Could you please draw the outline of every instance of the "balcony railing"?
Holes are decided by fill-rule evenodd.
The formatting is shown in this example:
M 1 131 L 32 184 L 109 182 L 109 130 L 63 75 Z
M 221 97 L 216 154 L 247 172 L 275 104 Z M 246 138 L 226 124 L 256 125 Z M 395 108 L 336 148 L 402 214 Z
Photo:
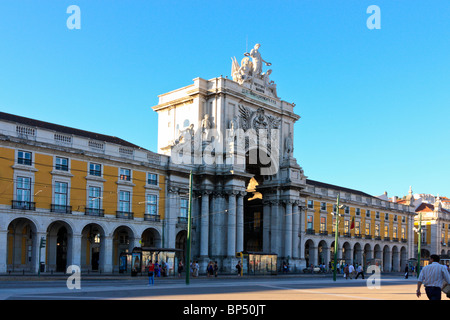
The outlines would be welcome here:
M 121 211 L 116 211 L 116 218 L 124 219 L 128 219 L 130 220 L 134 219 L 134 214 L 133 212 Z
M 399 242 L 399 239 L 397 238 L 393 238 L 392 241 L 395 242 Z
M 306 232 L 306 234 L 315 235 L 315 230 L 313 229 L 307 229 Z
M 365 235 L 365 239 L 371 240 L 372 238 L 372 236 L 370 235 Z
M 187 224 L 188 222 L 188 217 L 178 217 L 178 223 L 183 224 Z
M 390 241 L 390 237 L 384 237 L 384 241 Z
M 346 234 L 345 232 L 343 236 L 347 238 L 351 238 L 351 233 L 346 232 Z
M 144 214 L 144 221 L 150 221 L 159 222 L 160 220 L 160 215 L 150 214 Z
M 72 213 L 72 207 L 70 206 L 65 205 L 51 204 L 51 208 L 50 211 L 55 213 L 59 213 L 70 214 Z
M 13 200 L 12 203 L 12 209 L 29 210 L 35 211 L 36 210 L 35 206 L 35 202 Z
M 320 235 L 328 235 L 328 231 L 326 230 L 321 230 L 320 233 Z
M 85 215 L 94 216 L 104 217 L 104 209 L 92 208 L 85 208 Z
M 401 240 L 402 243 L 407 243 L 407 239 L 403 238 Z

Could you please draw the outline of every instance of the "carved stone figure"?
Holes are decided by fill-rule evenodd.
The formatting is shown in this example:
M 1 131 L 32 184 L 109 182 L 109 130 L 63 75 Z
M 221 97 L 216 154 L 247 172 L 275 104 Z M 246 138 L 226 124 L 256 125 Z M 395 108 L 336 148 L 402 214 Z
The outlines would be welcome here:
M 249 58 L 245 57 L 246 58 L 243 58 L 241 62 L 241 66 L 238 65 L 236 58 L 232 59 L 232 72 L 231 72 L 233 80 L 237 82 L 241 85 L 246 81 L 248 81 L 252 80 L 252 73 L 253 65 Z
M 207 114 L 206 113 L 201 123 L 202 135 L 202 140 L 205 141 L 209 141 L 210 135 L 209 137 L 209 132 L 211 127 L 211 123 L 209 119 L 209 115 Z
M 277 88 L 276 90 L 277 85 L 273 82 L 275 81 L 271 81 L 269 77 L 272 72 L 272 71 L 270 68 L 268 71 L 263 74 L 263 77 L 264 83 L 266 87 L 267 88 L 273 92 L 271 93 L 275 96 L 274 97 L 278 98 L 277 93 Z
M 176 144 L 184 143 L 188 141 L 191 141 L 194 134 L 194 124 L 191 124 L 190 126 L 185 129 L 181 130 L 179 130 L 179 138 L 174 141 L 173 145 L 178 145 Z
M 254 47 L 250 52 L 251 53 L 246 53 L 243 55 L 252 57 L 253 61 L 253 76 L 256 77 L 261 78 L 262 70 L 262 63 L 264 62 L 267 66 L 271 66 L 271 63 L 267 62 L 263 60 L 259 51 L 260 45 L 258 42 Z
M 292 134 L 290 132 L 289 134 L 285 141 L 285 153 L 286 157 L 288 157 L 292 156 L 293 150 Z

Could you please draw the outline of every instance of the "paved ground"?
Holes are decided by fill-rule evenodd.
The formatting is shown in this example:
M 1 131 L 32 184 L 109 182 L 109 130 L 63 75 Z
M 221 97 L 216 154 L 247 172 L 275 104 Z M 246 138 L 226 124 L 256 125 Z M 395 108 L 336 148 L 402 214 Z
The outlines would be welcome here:
M 245 300 L 426 300 L 425 293 L 418 299 L 415 294 L 417 280 L 413 276 L 406 280 L 400 275 L 381 275 L 379 286 L 372 280 L 364 280 L 360 279 L 346 280 L 340 277 L 335 283 L 329 275 L 301 275 L 254 277 L 249 276 L 241 278 L 234 276 L 227 276 L 215 278 L 202 277 L 198 278 L 192 278 L 187 286 L 184 278 L 175 278 L 155 279 L 155 286 L 148 286 L 148 281 L 146 277 L 133 278 L 129 277 L 106 276 L 81 276 L 80 281 L 81 289 L 68 289 L 66 282 L 68 276 L 19 277 L 0 277 L 0 299 L 19 300 L 96 300 L 114 299 L 151 300 L 225 300 L 233 301 Z

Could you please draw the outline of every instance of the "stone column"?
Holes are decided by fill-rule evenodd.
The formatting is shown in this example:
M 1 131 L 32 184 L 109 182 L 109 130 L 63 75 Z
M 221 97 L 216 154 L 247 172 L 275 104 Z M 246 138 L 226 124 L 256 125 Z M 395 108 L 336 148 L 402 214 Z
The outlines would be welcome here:
M 6 273 L 7 271 L 7 248 L 8 230 L 0 230 L 0 274 L 2 273 Z
M 292 211 L 293 213 L 292 207 L 293 201 L 289 200 L 284 202 L 286 206 L 285 215 L 285 229 L 283 233 L 282 234 L 284 233 L 284 244 L 285 250 L 284 254 L 285 258 L 289 258 L 288 257 L 292 258 L 292 228 L 293 220 Z
M 168 198 L 167 205 L 168 207 L 165 213 L 165 231 L 163 247 L 171 248 L 175 248 L 176 228 L 176 224 L 178 220 L 179 214 L 178 216 L 179 210 L 179 197 L 178 193 L 180 188 L 174 187 L 168 187 Z
M 246 194 L 246 192 L 241 192 L 238 194 L 237 201 L 236 222 L 236 252 L 240 252 L 244 250 L 244 198 Z
M 209 238 L 209 198 L 210 192 L 206 191 L 205 190 L 202 194 L 201 205 L 201 222 L 200 233 L 201 231 L 200 240 L 200 256 L 205 257 L 209 256 L 208 255 L 209 243 L 208 244 Z
M 112 272 L 112 267 L 113 245 L 113 237 L 111 236 L 105 236 L 101 238 L 100 259 L 100 270 L 103 272 L 108 273 Z
M 299 201 L 295 201 L 293 205 L 292 222 L 292 258 L 295 259 L 299 258 L 299 239 L 300 241 L 299 234 L 300 221 L 299 206 Z
M 46 260 L 46 247 L 45 247 L 41 249 L 40 246 L 41 238 L 43 238 L 47 240 L 47 236 L 46 232 L 36 232 L 34 235 L 32 252 L 31 265 L 31 272 L 38 272 L 41 260 L 44 264 Z M 39 252 L 41 252 L 40 258 L 40 262 L 39 259 Z
M 82 235 L 80 234 L 72 234 L 71 240 L 71 244 L 68 246 L 70 249 L 70 256 L 68 253 L 68 264 L 71 265 L 76 265 L 80 267 L 81 269 L 81 251 Z
M 236 226 L 236 197 L 237 193 L 231 192 L 228 197 L 229 202 L 228 200 L 227 221 L 227 257 L 234 257 L 236 252 L 236 232 L 237 234 Z
M 270 252 L 271 245 L 270 242 L 270 236 L 271 216 L 271 201 L 263 200 L 263 252 Z

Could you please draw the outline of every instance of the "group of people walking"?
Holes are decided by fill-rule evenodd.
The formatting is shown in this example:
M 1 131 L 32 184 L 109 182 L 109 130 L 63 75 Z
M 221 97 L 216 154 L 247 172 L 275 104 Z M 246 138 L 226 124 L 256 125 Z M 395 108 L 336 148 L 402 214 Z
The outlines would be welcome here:
M 218 275 L 218 266 L 217 261 L 214 262 L 210 261 L 207 266 L 206 271 L 207 276 L 210 277 L 214 276 L 217 277 Z M 198 277 L 199 275 L 199 266 L 198 261 L 191 261 L 189 271 L 193 278 L 194 277 Z M 183 262 L 180 260 L 178 264 L 178 270 L 177 268 L 178 273 L 178 277 L 181 277 L 182 273 L 185 272 Z

